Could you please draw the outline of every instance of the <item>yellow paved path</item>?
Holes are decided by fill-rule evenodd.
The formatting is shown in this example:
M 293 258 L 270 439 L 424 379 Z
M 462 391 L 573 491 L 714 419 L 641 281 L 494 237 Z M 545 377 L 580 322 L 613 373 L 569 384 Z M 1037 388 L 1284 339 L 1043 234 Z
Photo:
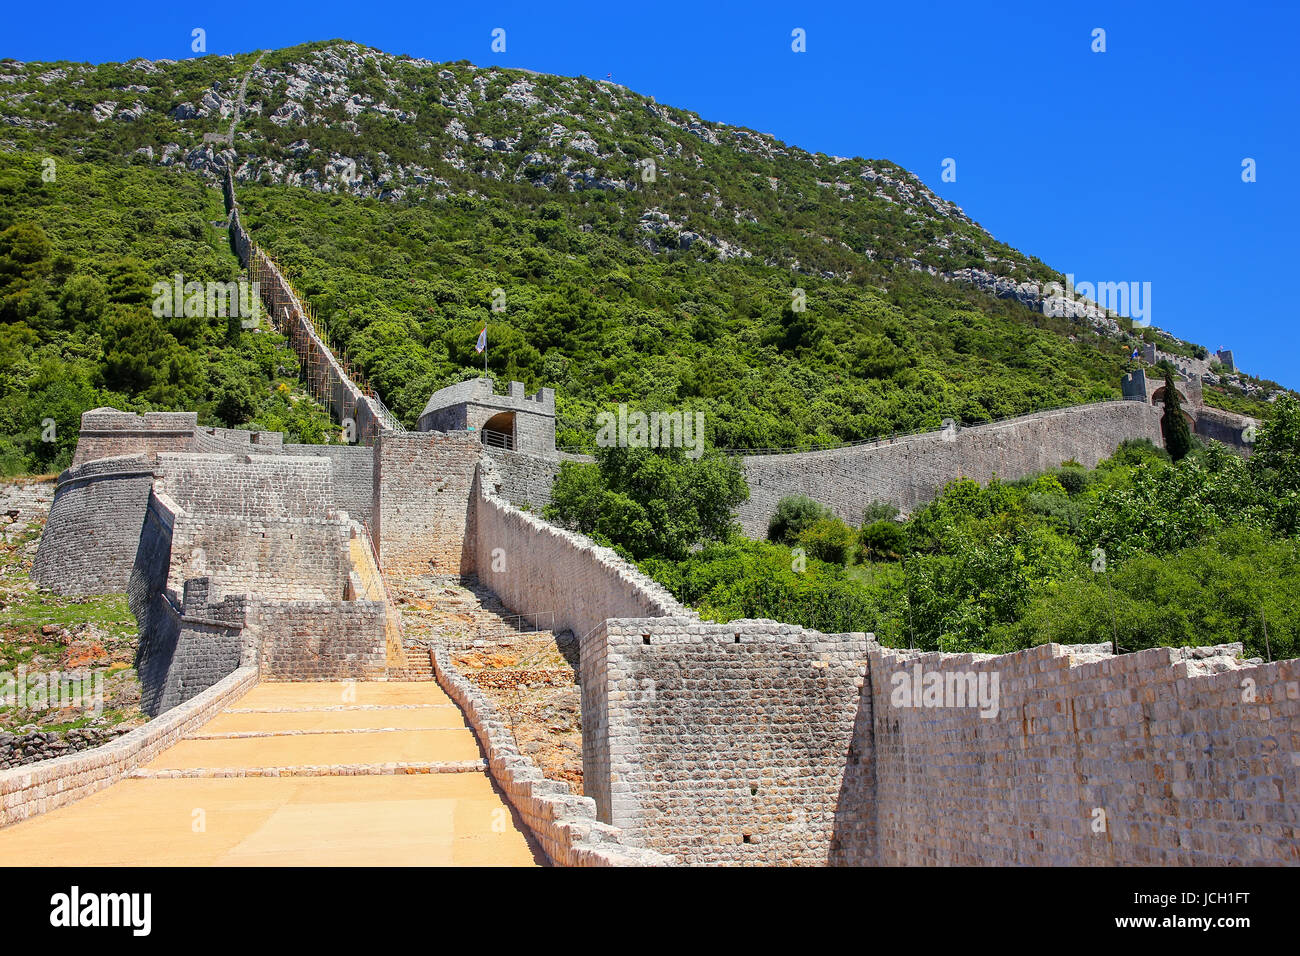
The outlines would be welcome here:
M 540 861 L 510 809 L 484 771 L 454 773 L 336 776 L 137 778 L 122 781 L 82 801 L 0 830 L 0 865 L 532 865 Z M 435 683 L 347 683 L 260 684 L 207 724 L 147 764 L 147 770 L 286 767 L 331 764 L 379 765 L 390 762 L 456 762 L 482 759 L 481 750 L 458 710 Z M 271 736 L 202 738 L 252 732 Z

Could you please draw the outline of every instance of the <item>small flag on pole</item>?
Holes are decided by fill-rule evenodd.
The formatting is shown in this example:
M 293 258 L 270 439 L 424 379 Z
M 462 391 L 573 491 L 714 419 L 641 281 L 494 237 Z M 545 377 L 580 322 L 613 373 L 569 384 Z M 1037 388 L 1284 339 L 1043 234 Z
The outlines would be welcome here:
M 486 346 L 486 324 L 479 334 L 475 348 L 477 353 L 484 353 Z

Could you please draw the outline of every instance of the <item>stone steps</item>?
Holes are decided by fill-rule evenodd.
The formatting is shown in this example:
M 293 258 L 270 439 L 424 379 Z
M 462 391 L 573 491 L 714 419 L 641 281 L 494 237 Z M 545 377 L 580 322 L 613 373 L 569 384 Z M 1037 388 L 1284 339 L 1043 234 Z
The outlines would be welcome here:
M 390 668 L 387 675 L 389 680 L 422 682 L 435 680 L 431 657 L 428 648 L 421 645 L 407 645 L 404 649 L 407 662 L 406 668 Z
M 514 613 L 488 591 L 449 584 L 439 584 L 432 587 L 408 587 L 401 589 L 405 600 L 401 605 L 404 622 L 422 636 L 455 648 L 490 647 L 495 644 L 514 643 L 522 639 L 554 644 L 555 636 L 544 618 L 535 624 Z

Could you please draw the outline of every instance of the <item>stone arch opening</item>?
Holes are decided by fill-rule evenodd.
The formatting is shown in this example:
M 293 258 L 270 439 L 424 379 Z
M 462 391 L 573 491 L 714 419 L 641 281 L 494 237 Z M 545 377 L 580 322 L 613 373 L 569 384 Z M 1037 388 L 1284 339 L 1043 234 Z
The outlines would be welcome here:
M 1152 393 L 1151 402 L 1154 405 L 1162 405 L 1164 401 L 1166 386 L 1162 385 Z M 1176 388 L 1176 391 L 1179 397 L 1181 406 L 1184 408 L 1188 407 L 1191 403 L 1184 389 Z
M 512 450 L 516 447 L 515 434 L 515 412 L 499 412 L 486 421 L 480 430 L 482 444 Z
M 1189 413 L 1190 402 L 1184 390 L 1175 388 L 1180 400 L 1181 412 L 1190 429 L 1195 433 L 1197 421 L 1195 417 Z M 1162 385 L 1153 392 L 1151 399 L 1151 403 L 1156 406 L 1163 406 L 1166 387 Z

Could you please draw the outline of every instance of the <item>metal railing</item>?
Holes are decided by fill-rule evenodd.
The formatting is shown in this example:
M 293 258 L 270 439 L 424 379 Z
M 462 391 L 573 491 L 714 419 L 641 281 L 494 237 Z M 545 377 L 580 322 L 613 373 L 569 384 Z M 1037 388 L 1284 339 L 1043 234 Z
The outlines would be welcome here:
M 546 611 L 527 614 L 495 615 L 497 620 L 486 622 L 478 621 L 461 626 L 453 625 L 443 625 L 439 628 L 442 632 L 441 640 L 462 643 L 504 638 L 520 634 L 548 632 L 555 634 L 556 611 Z
M 487 446 L 501 448 L 507 450 L 514 450 L 514 437 L 512 434 L 488 429 L 481 429 L 482 443 Z
M 407 430 L 394 413 L 389 410 L 376 393 L 372 393 L 367 397 L 374 405 L 380 422 L 384 429 L 403 433 Z

